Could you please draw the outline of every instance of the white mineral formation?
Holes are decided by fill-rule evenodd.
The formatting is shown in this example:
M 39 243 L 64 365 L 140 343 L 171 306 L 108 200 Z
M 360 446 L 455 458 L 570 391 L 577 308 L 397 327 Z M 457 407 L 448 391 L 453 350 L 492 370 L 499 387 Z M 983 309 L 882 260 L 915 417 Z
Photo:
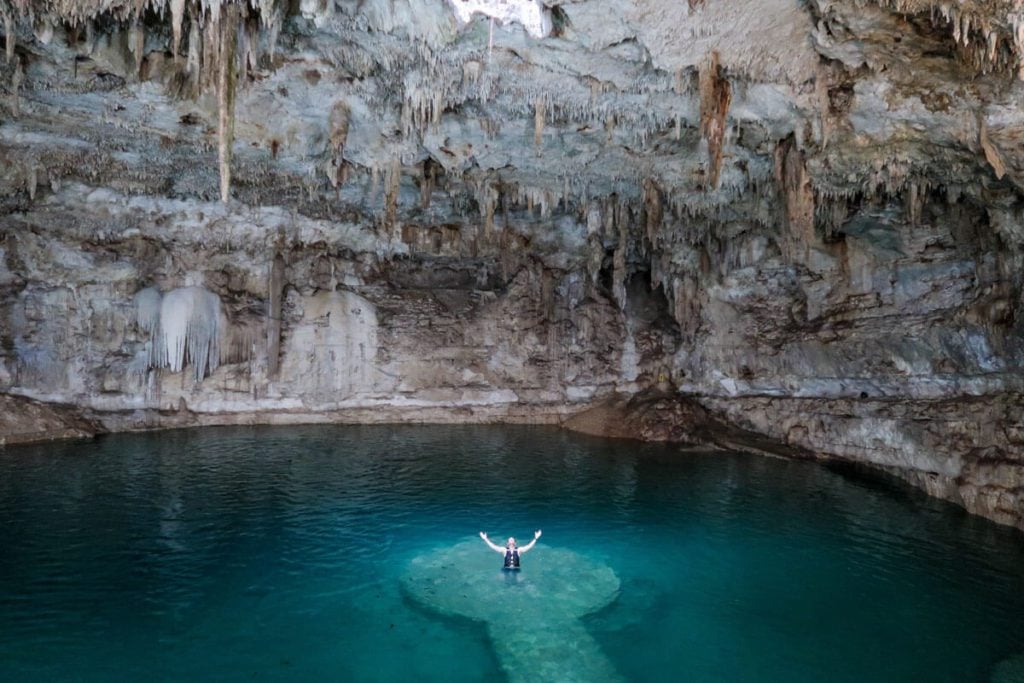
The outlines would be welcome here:
M 475 14 L 491 17 L 505 23 L 519 23 L 533 36 L 537 38 L 543 38 L 551 32 L 551 22 L 549 14 L 544 4 L 539 0 L 449 0 L 456 15 L 463 24 L 468 23 Z
M 161 296 L 156 288 L 145 288 L 135 295 L 136 319 L 139 328 L 151 335 L 150 363 L 152 367 L 169 369 L 173 373 L 180 373 L 186 365 L 191 365 L 194 377 L 197 382 L 216 370 L 220 361 L 220 349 L 226 325 L 218 296 L 200 287 L 185 287 L 172 290 Z

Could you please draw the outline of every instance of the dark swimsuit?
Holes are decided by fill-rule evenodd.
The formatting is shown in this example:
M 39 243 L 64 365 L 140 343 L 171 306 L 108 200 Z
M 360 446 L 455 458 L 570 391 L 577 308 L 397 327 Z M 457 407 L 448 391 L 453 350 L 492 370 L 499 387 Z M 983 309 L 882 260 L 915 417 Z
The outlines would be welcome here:
M 506 549 L 503 569 L 520 569 L 520 557 L 518 549 Z

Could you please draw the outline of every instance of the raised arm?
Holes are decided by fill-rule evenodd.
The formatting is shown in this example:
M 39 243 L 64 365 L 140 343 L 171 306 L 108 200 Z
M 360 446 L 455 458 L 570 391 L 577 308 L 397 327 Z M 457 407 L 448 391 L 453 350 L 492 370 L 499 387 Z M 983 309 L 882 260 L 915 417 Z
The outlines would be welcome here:
M 481 531 L 479 534 L 480 536 L 490 548 L 500 553 L 504 553 L 506 549 L 502 547 L 495 544 L 490 540 L 485 532 Z
M 543 533 L 539 530 L 535 531 L 534 539 L 530 543 L 525 546 L 519 548 L 519 553 L 522 554 L 533 548 L 539 538 Z

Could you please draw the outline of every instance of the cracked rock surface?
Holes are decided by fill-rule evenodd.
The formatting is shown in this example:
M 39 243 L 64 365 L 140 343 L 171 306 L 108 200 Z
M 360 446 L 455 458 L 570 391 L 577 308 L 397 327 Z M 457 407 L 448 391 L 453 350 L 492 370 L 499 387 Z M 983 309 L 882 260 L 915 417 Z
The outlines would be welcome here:
M 0 0 L 5 52 L 0 68 L 0 393 L 75 406 L 110 430 L 247 421 L 495 420 L 560 422 L 617 394 L 667 392 L 721 420 L 804 453 L 871 464 L 1003 523 L 1024 527 L 1024 374 L 1024 106 L 1024 9 L 1012 0 L 600 0 L 456 4 L 464 0 L 209 1 Z M 646 412 L 644 434 L 679 432 L 650 426 L 651 415 L 704 415 L 689 409 Z

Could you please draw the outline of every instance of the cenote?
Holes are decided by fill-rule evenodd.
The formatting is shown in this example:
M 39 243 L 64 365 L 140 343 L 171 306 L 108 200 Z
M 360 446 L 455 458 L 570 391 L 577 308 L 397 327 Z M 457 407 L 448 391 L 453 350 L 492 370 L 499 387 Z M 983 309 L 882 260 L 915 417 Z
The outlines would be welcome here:
M 588 438 L 547 427 L 321 427 L 223 428 L 112 436 L 91 442 L 6 449 L 0 461 L 0 680 L 268 680 L 435 681 L 525 680 L 728 681 L 1020 681 L 1024 659 L 1024 536 L 902 487 L 853 479 L 816 464 L 721 453 L 682 453 L 675 447 Z M 500 572 L 501 559 L 476 534 L 528 539 L 537 528 L 544 534 L 515 577 Z

